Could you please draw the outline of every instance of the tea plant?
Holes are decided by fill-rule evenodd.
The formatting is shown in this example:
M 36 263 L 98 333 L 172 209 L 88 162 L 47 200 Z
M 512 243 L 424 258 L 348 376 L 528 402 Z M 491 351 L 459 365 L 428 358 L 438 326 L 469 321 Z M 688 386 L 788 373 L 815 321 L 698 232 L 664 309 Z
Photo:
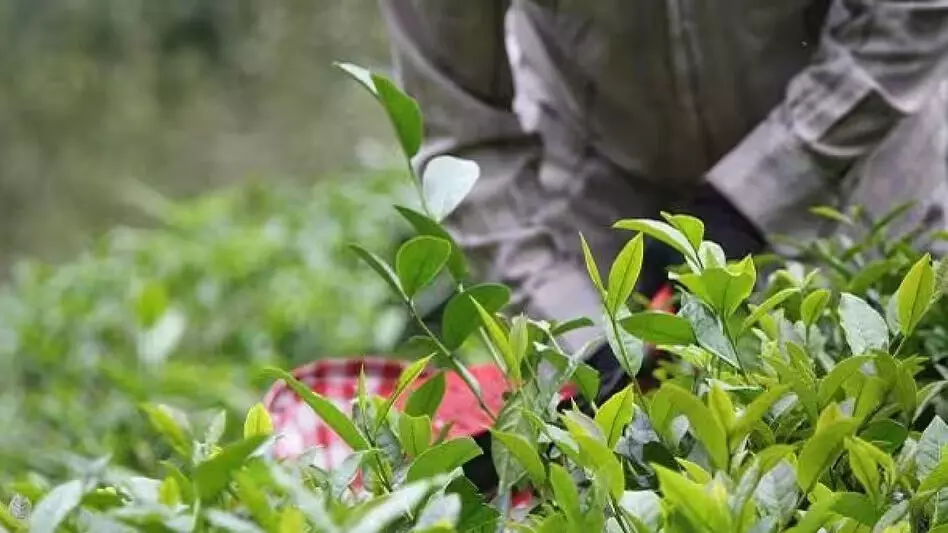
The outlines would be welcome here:
M 881 300 L 829 275 L 788 266 L 775 271 L 770 288 L 757 293 L 758 267 L 751 258 L 727 263 L 719 246 L 704 239 L 704 223 L 685 214 L 665 214 L 662 220 L 622 220 L 615 228 L 633 233 L 603 277 L 591 251 L 584 246 L 591 282 L 602 298 L 602 317 L 559 323 L 503 314 L 510 292 L 500 285 L 472 283 L 462 251 L 440 223 L 474 185 L 477 166 L 454 158 L 434 159 L 418 179 L 422 209 L 397 208 L 418 234 L 400 246 L 391 262 L 360 246 L 354 251 L 383 278 L 423 331 L 427 355 L 405 369 L 391 398 L 368 396 L 363 383 L 351 416 L 280 369 L 267 369 L 266 376 L 286 382 L 355 451 L 340 468 L 328 473 L 312 466 L 306 456 L 290 461 L 275 460 L 268 450 L 276 435 L 263 408 L 253 408 L 244 422 L 244 439 L 219 448 L 220 421 L 202 438 L 161 405 L 146 406 L 147 418 L 176 454 L 162 478 L 145 479 L 115 472 L 102 463 L 89 464 L 80 478 L 48 490 L 26 482 L 14 487 L 23 498 L 37 502 L 30 512 L 20 503 L 0 515 L 3 528 L 41 532 L 57 530 L 240 531 L 334 531 L 703 532 L 948 532 L 948 425 L 937 415 L 918 428 L 919 417 L 945 380 L 919 378 L 931 354 L 924 352 L 923 327 L 941 305 L 942 264 L 922 254 Z M 491 412 L 491 456 L 500 481 L 494 494 L 478 494 L 461 467 L 483 452 L 471 438 L 448 439 L 431 427 L 444 388 L 412 386 L 424 368 L 432 365 L 469 376 L 455 349 L 475 334 L 481 339 L 508 381 L 503 409 Z M 677 314 L 629 308 L 642 263 L 644 238 L 661 240 L 681 253 L 687 264 L 670 276 L 681 300 Z M 675 356 L 661 371 L 662 385 L 646 394 L 633 384 L 597 405 L 599 378 L 582 357 L 600 343 L 609 343 L 627 373 L 636 376 L 650 344 Z M 417 104 L 382 76 L 346 64 L 342 67 L 375 96 L 390 117 L 408 161 L 419 148 L 422 128 Z M 443 313 L 441 333 L 435 336 L 417 311 L 418 298 L 446 271 L 456 289 Z M 558 337 L 579 326 L 601 328 L 603 337 L 574 354 L 564 351 Z M 590 409 L 559 408 L 558 393 L 569 382 L 575 383 Z M 528 487 L 535 497 L 527 509 L 512 509 L 510 493 Z M 478 383 L 468 377 L 467 384 L 478 397 Z M 407 394 L 405 411 L 394 407 Z

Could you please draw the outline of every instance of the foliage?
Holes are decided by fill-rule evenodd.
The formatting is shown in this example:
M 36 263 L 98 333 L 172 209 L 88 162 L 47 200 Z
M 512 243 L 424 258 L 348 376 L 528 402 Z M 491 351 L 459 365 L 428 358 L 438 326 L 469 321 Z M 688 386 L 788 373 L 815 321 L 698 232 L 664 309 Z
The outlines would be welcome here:
M 580 390 L 595 391 L 595 372 L 581 361 L 585 351 L 565 354 L 556 338 L 570 327 L 597 327 L 581 321 L 566 325 L 501 314 L 494 291 L 474 291 L 462 262 L 450 263 L 458 248 L 438 225 L 447 205 L 432 198 L 454 198 L 467 181 L 423 174 L 421 210 L 400 209 L 420 235 L 401 245 L 393 263 L 361 247 L 358 255 L 380 274 L 423 329 L 416 302 L 439 272 L 447 272 L 469 309 L 445 315 L 445 329 L 462 338 L 479 330 L 510 386 L 503 409 L 494 414 L 492 457 L 500 479 L 498 495 L 478 495 L 459 467 L 482 452 L 470 438 L 444 440 L 425 428 L 440 396 L 409 385 L 429 361 L 466 376 L 466 366 L 439 336 L 430 335 L 431 356 L 406 369 L 394 394 L 410 394 L 411 415 L 393 408 L 396 399 L 359 395 L 349 419 L 337 406 L 276 369 L 265 374 L 286 381 L 356 452 L 331 474 L 310 466 L 306 458 L 280 462 L 269 455 L 268 423 L 258 407 L 250 412 L 245 438 L 218 448 L 217 439 L 190 432 L 160 405 L 147 409 L 154 425 L 176 455 L 161 478 L 121 477 L 102 464 L 93 464 L 83 476 L 52 488 L 18 484 L 21 496 L 37 502 L 28 524 L 31 531 L 115 529 L 132 526 L 151 531 L 440 531 L 775 532 L 943 532 L 948 530 L 948 425 L 937 415 L 920 424 L 931 392 L 945 381 L 925 379 L 924 324 L 939 305 L 941 264 L 922 255 L 879 301 L 830 276 L 778 266 L 766 291 L 753 291 L 763 277 L 751 258 L 726 264 L 704 238 L 703 225 L 691 217 L 666 215 L 663 220 L 624 220 L 616 225 L 634 232 L 629 246 L 619 254 L 604 284 L 591 254 L 586 255 L 593 282 L 602 296 L 604 339 L 612 342 L 629 373 L 638 372 L 646 343 L 655 342 L 678 357 L 661 370 L 662 385 L 646 393 L 633 384 L 599 406 L 589 393 L 590 410 L 556 408 L 559 387 L 572 380 L 586 382 Z M 679 247 L 688 264 L 673 276 L 681 302 L 678 313 L 664 317 L 627 308 L 641 262 L 643 234 Z M 346 68 L 387 108 L 409 158 L 421 127 L 409 101 L 378 76 L 350 66 Z M 511 508 L 510 490 L 532 486 L 534 505 L 515 513 Z M 25 529 L 28 513 L 21 502 L 2 517 L 6 529 Z
M 328 180 L 309 191 L 271 185 L 243 186 L 179 204 L 158 203 L 155 212 L 162 224 L 156 229 L 119 229 L 106 236 L 91 251 L 74 261 L 55 268 L 36 262 L 19 265 L 15 279 L 0 298 L 0 422 L 11 431 L 0 432 L 0 462 L 4 475 L 12 475 L 27 465 L 46 473 L 61 471 L 62 449 L 85 455 L 111 453 L 113 463 L 153 473 L 166 448 L 150 443 L 136 404 L 155 399 L 189 412 L 225 407 L 233 414 L 246 410 L 263 391 L 253 369 L 263 365 L 294 365 L 327 356 L 346 356 L 367 351 L 389 351 L 405 320 L 391 305 L 385 288 L 345 247 L 353 239 L 384 250 L 393 243 L 392 218 L 379 208 L 403 191 L 404 178 L 399 172 L 381 171 Z

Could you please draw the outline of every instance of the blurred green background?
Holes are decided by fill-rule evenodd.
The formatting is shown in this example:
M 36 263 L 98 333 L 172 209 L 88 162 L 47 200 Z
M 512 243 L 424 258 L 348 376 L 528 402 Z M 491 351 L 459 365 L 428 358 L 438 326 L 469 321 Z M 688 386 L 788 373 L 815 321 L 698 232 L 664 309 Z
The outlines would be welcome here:
M 372 139 L 388 141 L 381 115 L 355 87 L 331 68 L 332 60 L 348 60 L 373 68 L 385 67 L 388 57 L 384 32 L 374 1 L 290 0 L 5 0 L 0 3 L 0 267 L 22 253 L 57 260 L 68 258 L 93 236 L 119 221 L 137 221 L 138 212 L 126 205 L 123 185 L 136 181 L 175 196 L 190 195 L 222 185 L 249 180 L 310 182 L 332 170 L 357 164 L 360 150 L 372 150 Z
M 269 384 L 256 379 L 261 365 L 291 367 L 317 358 L 391 352 L 405 322 L 383 284 L 346 247 L 354 240 L 386 257 L 400 229 L 390 205 L 406 199 L 406 173 L 393 163 L 393 136 L 381 110 L 365 92 L 331 65 L 340 59 L 383 71 L 388 63 L 386 39 L 374 2 L 314 0 L 7 0 L 0 2 L 0 428 L 0 496 L 7 482 L 29 476 L 52 482 L 74 474 L 81 458 L 110 457 L 112 464 L 154 476 L 167 454 L 138 410 L 141 402 L 160 402 L 199 421 L 211 421 L 222 408 L 231 414 L 228 432 L 239 431 L 238 421 Z

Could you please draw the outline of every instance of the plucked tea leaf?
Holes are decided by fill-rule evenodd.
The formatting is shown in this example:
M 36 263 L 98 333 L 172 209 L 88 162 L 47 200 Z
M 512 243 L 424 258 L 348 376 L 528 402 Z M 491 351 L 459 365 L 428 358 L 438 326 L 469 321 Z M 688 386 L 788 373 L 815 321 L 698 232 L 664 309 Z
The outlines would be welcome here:
M 431 159 L 426 165 L 422 176 L 423 192 L 426 207 L 434 219 L 440 221 L 445 219 L 449 214 L 453 212 L 473 188 L 480 175 L 480 168 L 476 162 L 447 155 L 442 155 Z
M 643 236 L 639 234 L 629 241 L 620 252 L 613 264 L 610 271 L 608 281 L 608 290 L 605 304 L 609 313 L 614 316 L 627 301 L 633 292 L 642 267 L 644 251 Z
M 411 299 L 419 291 L 431 283 L 441 271 L 446 264 L 451 252 L 451 246 L 449 242 L 439 238 L 424 235 L 413 238 L 402 245 L 396 254 L 395 269 L 402 288 L 407 296 Z
M 842 293 L 839 306 L 840 324 L 844 331 L 845 337 L 853 355 L 861 355 L 871 350 L 887 351 L 889 339 L 888 329 L 884 320 L 870 305 L 863 300 L 849 293 Z

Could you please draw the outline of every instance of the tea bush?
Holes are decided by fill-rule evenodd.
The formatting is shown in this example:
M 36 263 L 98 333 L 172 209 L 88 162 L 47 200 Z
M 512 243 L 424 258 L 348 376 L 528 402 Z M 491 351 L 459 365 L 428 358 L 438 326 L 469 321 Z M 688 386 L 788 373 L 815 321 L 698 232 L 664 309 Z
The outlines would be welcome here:
M 504 288 L 486 291 L 470 284 L 462 253 L 438 223 L 471 188 L 477 173 L 472 164 L 448 157 L 421 175 L 422 208 L 398 208 L 417 234 L 399 247 L 392 262 L 360 246 L 355 252 L 378 273 L 424 331 L 415 303 L 438 275 L 447 272 L 457 288 L 441 320 L 453 338 L 428 335 L 429 355 L 406 367 L 391 398 L 368 396 L 362 383 L 351 417 L 282 370 L 269 367 L 263 375 L 286 383 L 356 451 L 333 473 L 312 467 L 306 456 L 281 462 L 269 453 L 277 435 L 265 410 L 256 405 L 244 419 L 242 439 L 219 445 L 226 419 L 218 418 L 208 431 L 193 431 L 163 405 L 147 404 L 146 416 L 173 453 L 161 477 L 142 477 L 110 467 L 107 461 L 84 463 L 75 479 L 51 488 L 27 479 L 10 487 L 16 494 L 0 521 L 7 530 L 125 531 L 358 532 L 400 531 L 647 532 L 948 532 L 948 425 L 937 415 L 920 418 L 944 384 L 941 355 L 932 353 L 944 286 L 943 263 L 909 250 L 879 277 L 850 270 L 848 277 L 778 260 L 767 287 L 757 292 L 761 267 L 750 258 L 727 263 L 719 246 L 705 240 L 702 221 L 686 215 L 665 215 L 663 220 L 621 220 L 615 225 L 633 236 L 603 277 L 587 247 L 589 276 L 602 298 L 603 316 L 557 324 L 502 313 Z M 429 363 L 466 376 L 466 367 L 452 348 L 479 331 L 510 388 L 502 410 L 493 413 L 491 456 L 500 480 L 496 494 L 479 494 L 460 467 L 483 452 L 471 438 L 446 439 L 432 431 L 431 420 L 441 400 L 438 373 L 432 387 L 411 388 Z M 660 370 L 661 386 L 646 393 L 633 384 L 597 406 L 598 377 L 578 353 L 564 353 L 557 337 L 575 327 L 600 327 L 626 372 L 637 375 L 650 343 L 676 356 Z M 687 264 L 670 275 L 678 291 L 679 312 L 633 311 L 628 306 L 642 263 L 645 237 L 663 241 L 680 252 Z M 382 77 L 349 65 L 343 67 L 379 100 L 392 120 L 407 158 L 418 149 L 422 120 L 414 102 Z M 591 409 L 557 408 L 558 390 L 574 381 Z M 527 509 L 511 509 L 511 490 L 530 486 L 535 498 Z M 410 395 L 405 412 L 393 407 L 400 395 Z
M 405 318 L 391 306 L 385 287 L 344 248 L 352 240 L 364 241 L 383 250 L 394 243 L 393 219 L 381 208 L 406 189 L 403 173 L 381 170 L 333 177 L 309 190 L 263 183 L 237 187 L 185 203 L 148 202 L 159 223 L 148 229 L 121 228 L 103 237 L 86 255 L 58 267 L 35 262 L 20 264 L 14 280 L 0 296 L 0 424 L 0 479 L 28 466 L 48 474 L 61 471 L 64 450 L 83 455 L 111 453 L 113 463 L 153 473 L 165 450 L 149 443 L 136 403 L 154 398 L 188 411 L 225 407 L 232 413 L 244 412 L 262 392 L 253 370 L 263 364 L 290 365 L 326 356 L 343 356 L 368 350 L 389 350 Z

